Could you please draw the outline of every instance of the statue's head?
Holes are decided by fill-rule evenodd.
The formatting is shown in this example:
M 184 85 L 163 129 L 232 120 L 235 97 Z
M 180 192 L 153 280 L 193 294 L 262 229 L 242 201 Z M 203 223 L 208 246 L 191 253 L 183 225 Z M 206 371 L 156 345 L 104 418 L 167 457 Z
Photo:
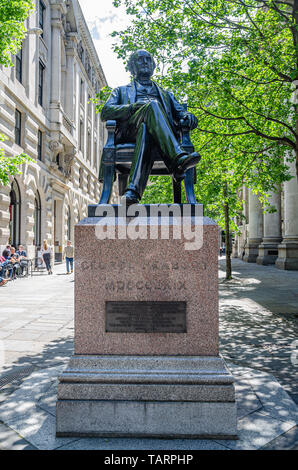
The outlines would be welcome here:
M 145 50 L 138 50 L 133 52 L 130 57 L 128 63 L 128 68 L 133 77 L 138 79 L 139 78 L 148 79 L 153 75 L 156 65 L 154 60 L 151 54 Z

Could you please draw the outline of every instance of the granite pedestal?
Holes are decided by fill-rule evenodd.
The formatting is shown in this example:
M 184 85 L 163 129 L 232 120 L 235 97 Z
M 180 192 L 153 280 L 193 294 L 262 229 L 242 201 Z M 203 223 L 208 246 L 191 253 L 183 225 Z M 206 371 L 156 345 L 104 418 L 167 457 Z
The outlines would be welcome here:
M 206 217 L 180 218 L 178 209 L 174 217 L 133 217 L 88 217 L 75 226 L 75 352 L 66 370 L 59 379 L 57 410 L 57 436 L 130 436 L 235 438 L 237 434 L 234 381 L 218 352 L 218 226 Z M 106 238 L 101 231 L 105 223 Z

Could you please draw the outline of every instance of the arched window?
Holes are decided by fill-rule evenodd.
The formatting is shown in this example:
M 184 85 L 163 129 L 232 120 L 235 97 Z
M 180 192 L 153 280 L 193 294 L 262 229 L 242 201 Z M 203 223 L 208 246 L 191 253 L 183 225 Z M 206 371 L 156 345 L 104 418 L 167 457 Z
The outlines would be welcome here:
M 41 246 L 41 204 L 39 192 L 37 191 L 35 195 L 34 208 L 34 245 L 37 247 Z
M 10 198 L 10 206 L 9 210 L 10 214 L 10 236 L 9 243 L 13 246 L 17 248 L 20 243 L 20 233 L 21 229 L 20 225 L 21 217 L 21 202 L 20 191 L 19 186 L 16 180 L 14 180 L 11 187 Z

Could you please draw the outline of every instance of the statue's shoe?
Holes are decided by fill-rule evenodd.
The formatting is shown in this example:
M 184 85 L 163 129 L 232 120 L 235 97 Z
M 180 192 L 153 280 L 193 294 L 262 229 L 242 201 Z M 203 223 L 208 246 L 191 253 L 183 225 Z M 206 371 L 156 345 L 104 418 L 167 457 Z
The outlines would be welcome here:
M 121 203 L 124 204 L 126 203 L 126 205 L 138 204 L 140 199 L 136 193 L 132 190 L 127 190 L 121 198 Z
M 179 173 L 183 173 L 190 168 L 196 166 L 199 162 L 201 158 L 201 157 L 197 152 L 193 152 L 193 153 L 181 156 L 176 162 L 176 166 L 175 170 Z
M 197 165 L 202 157 L 196 152 L 193 152 L 193 153 L 181 156 L 176 162 L 176 166 L 174 171 L 173 174 L 175 181 L 181 181 L 183 180 L 185 176 L 185 172 L 189 169 Z

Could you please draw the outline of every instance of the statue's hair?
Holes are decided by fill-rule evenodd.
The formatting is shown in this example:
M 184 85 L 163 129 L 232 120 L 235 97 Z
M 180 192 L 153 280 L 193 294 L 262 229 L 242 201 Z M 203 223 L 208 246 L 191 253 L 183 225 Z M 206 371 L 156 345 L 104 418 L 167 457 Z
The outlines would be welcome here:
M 153 67 L 153 71 L 155 70 L 156 66 L 156 65 L 155 61 L 153 57 L 148 51 L 142 50 L 136 50 L 138 51 L 134 51 L 130 56 L 127 65 L 127 67 L 132 76 L 135 76 L 136 74 L 135 62 L 138 56 L 138 53 L 142 51 L 142 52 L 146 52 L 150 55 Z

